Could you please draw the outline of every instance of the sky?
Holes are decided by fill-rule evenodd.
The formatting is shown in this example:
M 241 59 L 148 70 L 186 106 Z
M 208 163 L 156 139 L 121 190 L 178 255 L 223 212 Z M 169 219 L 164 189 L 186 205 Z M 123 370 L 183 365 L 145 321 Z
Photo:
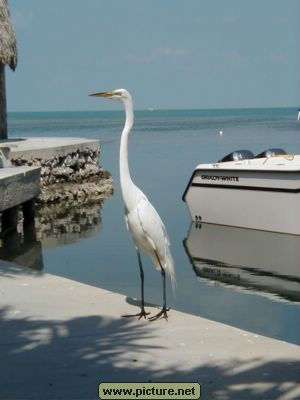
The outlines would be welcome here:
M 300 0 L 118 0 L 8 0 L 12 21 L 15 27 L 18 44 L 18 65 L 15 73 L 6 68 L 7 111 L 76 111 L 116 109 L 113 103 L 89 97 L 89 93 L 125 87 L 133 94 L 135 109 L 190 109 L 265 107 L 300 107 Z

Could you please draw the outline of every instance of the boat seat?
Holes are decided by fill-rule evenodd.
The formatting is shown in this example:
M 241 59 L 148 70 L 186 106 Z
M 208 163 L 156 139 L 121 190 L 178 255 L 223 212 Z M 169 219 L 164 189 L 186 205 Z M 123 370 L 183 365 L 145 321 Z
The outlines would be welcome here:
M 271 148 L 262 152 L 255 156 L 255 158 L 268 158 L 276 156 L 285 155 L 287 154 L 286 151 L 280 148 Z
M 254 158 L 254 154 L 249 150 L 245 150 L 243 149 L 241 150 L 236 150 L 231 153 L 230 153 L 224 157 L 220 160 L 217 162 L 223 162 L 236 161 L 248 159 L 252 159 Z

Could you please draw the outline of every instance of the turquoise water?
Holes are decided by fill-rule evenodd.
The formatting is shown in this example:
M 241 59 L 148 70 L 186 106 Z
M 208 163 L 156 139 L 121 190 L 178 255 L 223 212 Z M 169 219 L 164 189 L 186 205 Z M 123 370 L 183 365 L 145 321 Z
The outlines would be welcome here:
M 271 147 L 283 147 L 290 153 L 300 153 L 300 124 L 296 122 L 297 109 L 284 108 L 278 109 L 194 110 L 151 111 L 137 111 L 134 130 L 130 139 L 129 155 L 132 178 L 147 195 L 157 209 L 166 225 L 171 241 L 178 285 L 175 297 L 168 285 L 168 299 L 171 307 L 222 322 L 257 333 L 300 344 L 300 255 L 296 254 L 288 263 L 295 263 L 298 275 L 286 281 L 274 274 L 264 274 L 264 268 L 257 265 L 256 254 L 250 255 L 250 272 L 252 283 L 230 284 L 225 280 L 208 279 L 198 276 L 184 245 L 191 227 L 191 220 L 186 207 L 181 198 L 196 163 L 215 161 L 235 149 L 245 148 L 257 153 Z M 120 193 L 118 170 L 119 139 L 124 117 L 122 111 L 101 112 L 9 113 L 9 137 L 44 136 L 62 136 L 96 138 L 101 140 L 100 164 L 112 173 L 115 183 L 114 197 L 105 200 L 98 210 L 99 216 L 83 226 L 84 234 L 79 235 L 71 229 L 50 230 L 40 241 L 41 246 L 40 267 L 45 271 L 122 293 L 129 297 L 140 298 L 139 277 L 135 251 L 125 227 L 123 216 L 123 205 Z M 145 272 L 145 297 L 148 302 L 161 304 L 161 276 L 153 269 L 149 260 L 144 256 Z M 75 211 L 66 209 L 65 214 L 70 213 L 70 225 L 79 218 Z M 210 260 L 210 264 L 218 268 L 220 260 Z M 286 268 L 283 260 L 281 270 Z M 257 271 L 251 276 L 251 270 Z M 129 312 L 133 306 L 128 305 Z M 224 135 L 219 135 L 221 129 Z M 271 269 L 271 264 L 265 267 Z

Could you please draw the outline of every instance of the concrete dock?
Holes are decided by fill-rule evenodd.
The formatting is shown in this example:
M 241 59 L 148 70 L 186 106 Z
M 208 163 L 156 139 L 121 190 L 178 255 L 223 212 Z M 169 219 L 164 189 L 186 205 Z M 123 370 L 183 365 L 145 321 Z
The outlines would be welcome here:
M 0 212 L 12 207 L 19 205 L 38 196 L 40 189 L 40 168 L 36 167 L 13 167 L 9 168 L 0 168 Z
M 89 148 L 98 152 L 100 143 L 99 140 L 82 138 L 60 137 L 30 137 L 28 138 L 24 138 L 13 140 L 6 144 L 11 150 L 11 158 L 14 159 L 21 158 L 28 161 L 36 158 L 43 159 L 52 159 L 55 157 L 64 157 L 70 153 Z
M 18 207 L 23 206 L 24 221 L 32 221 L 34 217 L 34 202 L 40 192 L 40 168 L 36 167 L 12 167 L 10 168 L 0 168 L 0 211 L 2 215 L 1 233 L 3 233 L 16 229 L 18 221 Z
M 100 146 L 100 141 L 95 139 L 91 139 L 71 137 L 29 137 L 25 138 L 11 139 L 5 142 L 0 143 L 0 151 L 9 151 L 9 160 L 13 166 L 31 166 L 40 167 L 41 171 L 40 176 L 40 186 L 41 190 L 38 199 L 39 203 L 54 203 L 60 201 L 71 203 L 71 202 L 84 199 L 99 199 L 111 196 L 113 191 L 113 181 L 110 173 L 102 168 L 99 162 Z
M 300 347 L 295 345 L 261 336 L 195 316 L 171 310 L 168 321 L 160 320 L 153 322 L 131 318 L 122 318 L 121 314 L 136 313 L 136 301 L 118 294 L 59 277 L 22 268 L 8 262 L 0 261 L 0 275 L 1 279 L 0 294 L 1 303 L 0 314 L 0 396 L 2 400 L 15 399 L 97 399 L 99 382 L 114 381 L 131 381 L 200 382 L 202 386 L 202 399 L 237 399 L 294 400 L 300 398 Z M 153 316 L 157 310 L 147 305 Z

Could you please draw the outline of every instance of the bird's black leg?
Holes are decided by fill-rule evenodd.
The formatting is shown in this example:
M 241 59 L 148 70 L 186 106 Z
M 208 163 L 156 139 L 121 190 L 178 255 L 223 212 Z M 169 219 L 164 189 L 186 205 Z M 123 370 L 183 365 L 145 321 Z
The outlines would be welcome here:
M 139 267 L 140 271 L 141 285 L 141 309 L 140 313 L 135 314 L 131 315 L 123 315 L 123 317 L 133 317 L 138 316 L 139 318 L 137 319 L 141 319 L 142 317 L 146 318 L 147 315 L 151 313 L 150 312 L 146 312 L 144 306 L 144 273 L 142 265 L 141 257 L 139 249 L 137 247 L 137 254 Z
M 156 320 L 161 317 L 165 318 L 167 320 L 168 318 L 167 311 L 169 311 L 169 308 L 167 308 L 166 303 L 166 286 L 165 271 L 160 262 L 159 262 L 161 269 L 162 278 L 163 282 L 163 306 L 159 313 L 149 319 L 149 321 L 153 321 Z M 158 256 L 156 255 L 158 260 L 159 260 Z
M 140 319 L 143 315 L 144 318 L 146 318 L 146 315 L 150 314 L 150 312 L 145 312 L 144 303 L 144 273 L 142 265 L 141 257 L 139 249 L 137 249 L 137 253 L 139 266 L 140 270 L 141 286 L 141 299 L 142 303 L 141 308 Z

